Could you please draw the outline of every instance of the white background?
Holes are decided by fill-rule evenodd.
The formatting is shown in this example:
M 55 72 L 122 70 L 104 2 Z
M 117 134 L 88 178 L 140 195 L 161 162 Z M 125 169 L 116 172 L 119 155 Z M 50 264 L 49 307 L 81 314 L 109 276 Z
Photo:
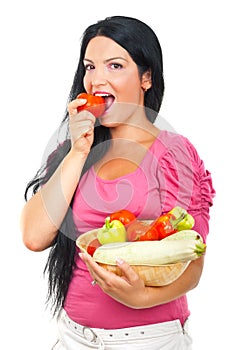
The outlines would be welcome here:
M 109 1 L 45 1 L 9 0 L 0 7 L 1 59 L 0 69 L 1 111 L 1 247 L 0 261 L 1 273 L 1 343 L 6 345 L 4 349 L 49 350 L 56 337 L 54 323 L 45 307 L 47 281 L 42 276 L 48 252 L 34 253 L 27 250 L 22 244 L 19 223 L 20 213 L 24 203 L 23 195 L 26 184 L 40 167 L 42 155 L 48 140 L 61 121 L 78 59 L 80 40 L 83 30 L 90 24 L 111 15 L 126 15 L 137 17 L 150 25 L 157 33 L 163 49 L 166 90 L 161 114 L 180 133 L 184 134 L 194 143 L 207 167 L 212 173 L 214 185 L 217 193 L 211 213 L 210 233 L 205 268 L 199 286 L 188 294 L 191 312 L 191 329 L 194 340 L 194 349 L 231 348 L 233 327 L 233 246 L 233 178 L 231 174 L 233 159 L 233 89 L 234 71 L 233 36 L 234 28 L 231 1 L 188 0 L 153 0 L 154 7 L 147 1 L 134 2 L 126 8 L 127 0 Z

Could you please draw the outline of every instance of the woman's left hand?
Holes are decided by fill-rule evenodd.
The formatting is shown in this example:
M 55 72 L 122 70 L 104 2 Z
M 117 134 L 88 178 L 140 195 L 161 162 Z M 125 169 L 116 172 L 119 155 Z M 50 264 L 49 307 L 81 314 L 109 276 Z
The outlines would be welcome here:
M 145 287 L 143 280 L 139 278 L 135 271 L 124 261 L 120 259 L 116 261 L 118 266 L 121 270 L 123 274 L 121 277 L 111 272 L 106 270 L 95 262 L 92 257 L 85 253 L 80 253 L 81 259 L 85 262 L 92 277 L 104 292 L 112 297 L 112 298 L 125 305 L 132 308 L 138 309 L 147 307 L 147 301 L 148 287 Z

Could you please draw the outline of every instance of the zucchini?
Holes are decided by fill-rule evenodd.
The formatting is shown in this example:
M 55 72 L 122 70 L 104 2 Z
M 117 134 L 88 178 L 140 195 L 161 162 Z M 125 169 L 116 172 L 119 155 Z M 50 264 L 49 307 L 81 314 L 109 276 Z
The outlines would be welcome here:
M 181 230 L 183 231 L 179 231 L 168 236 L 163 239 L 164 241 L 179 240 L 184 239 L 197 240 L 203 242 L 203 240 L 200 234 L 194 230 Z
M 121 258 L 131 265 L 146 265 L 150 266 L 170 264 L 180 262 L 184 262 L 194 260 L 204 254 L 206 250 L 206 246 L 202 241 L 201 237 L 196 232 L 196 236 L 194 240 L 195 230 L 192 234 L 187 232 L 186 236 L 187 238 L 171 239 L 165 239 L 158 241 L 143 241 L 115 243 L 106 244 L 98 248 L 93 255 L 94 260 L 97 262 L 110 265 L 116 265 L 116 259 Z M 188 239 L 188 236 L 189 234 L 193 237 Z

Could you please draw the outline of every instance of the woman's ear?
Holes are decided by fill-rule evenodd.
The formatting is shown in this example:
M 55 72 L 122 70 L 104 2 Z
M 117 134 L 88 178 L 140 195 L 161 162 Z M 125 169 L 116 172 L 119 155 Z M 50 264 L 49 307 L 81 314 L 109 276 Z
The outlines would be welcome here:
M 152 85 L 151 75 L 151 71 L 149 70 L 144 73 L 143 74 L 141 80 L 141 86 L 145 93 L 148 89 L 150 89 Z

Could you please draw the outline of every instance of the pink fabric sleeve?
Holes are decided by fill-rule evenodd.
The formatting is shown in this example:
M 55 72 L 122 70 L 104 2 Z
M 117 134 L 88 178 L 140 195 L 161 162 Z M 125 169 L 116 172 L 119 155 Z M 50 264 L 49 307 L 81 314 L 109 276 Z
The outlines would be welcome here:
M 213 202 L 213 198 L 215 194 L 210 173 L 205 168 L 204 164 L 193 145 L 185 138 L 181 136 L 180 140 L 167 150 L 162 156 L 159 161 L 159 166 L 158 177 L 161 196 L 162 212 L 167 212 L 177 205 L 184 208 L 194 217 L 195 221 L 194 231 L 195 230 L 200 233 L 203 238 L 204 242 L 206 242 L 207 235 L 209 232 L 209 209 Z

